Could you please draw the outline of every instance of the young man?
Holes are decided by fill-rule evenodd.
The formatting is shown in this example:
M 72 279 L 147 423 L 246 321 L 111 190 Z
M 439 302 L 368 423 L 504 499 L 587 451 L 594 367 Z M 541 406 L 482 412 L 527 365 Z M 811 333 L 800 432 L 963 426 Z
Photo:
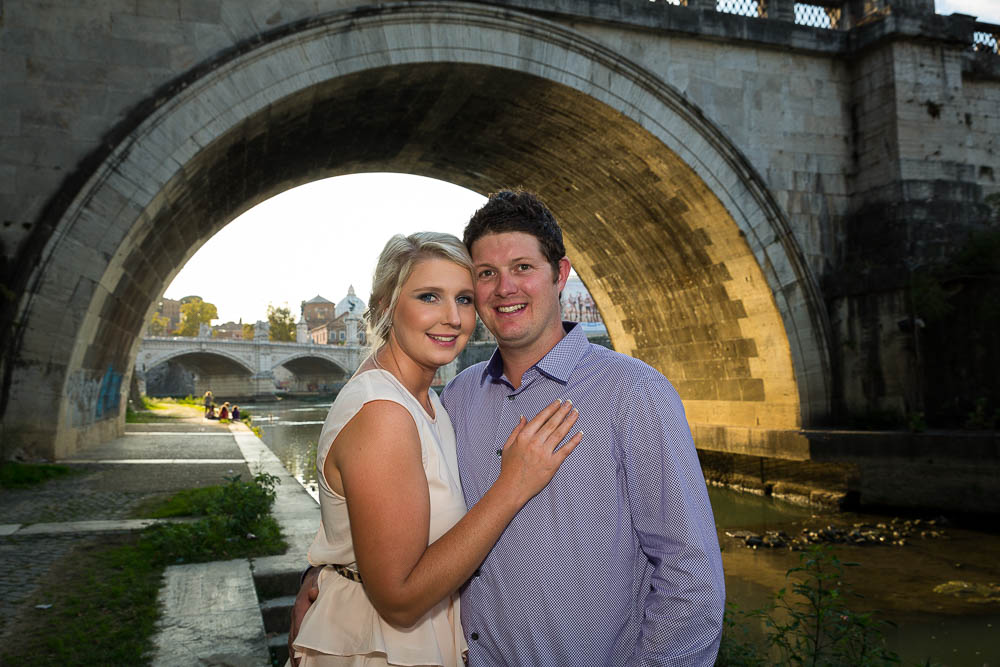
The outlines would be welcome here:
M 475 504 L 499 473 L 501 434 L 509 432 L 522 414 L 530 417 L 557 398 L 570 399 L 581 414 L 575 426 L 585 437 L 545 489 L 523 506 L 462 593 L 462 621 L 469 648 L 469 665 L 713 665 L 719 645 L 724 607 L 724 586 L 720 552 L 706 488 L 680 399 L 666 378 L 643 362 L 589 343 L 578 325 L 561 322 L 559 297 L 570 270 L 558 225 L 546 207 L 530 192 L 498 192 L 471 218 L 463 238 L 474 259 L 477 312 L 499 345 L 491 360 L 464 370 L 444 391 L 441 398 L 455 425 L 460 475 L 467 506 Z
M 476 310 L 499 344 L 491 360 L 466 369 L 447 386 L 441 397 L 455 427 L 461 480 L 467 506 L 472 506 L 498 477 L 503 440 L 523 414 L 529 418 L 557 398 L 572 400 L 581 413 L 575 428 L 585 436 L 545 489 L 522 508 L 462 592 L 461 609 L 470 666 L 713 665 L 719 645 L 725 597 L 721 560 L 711 507 L 681 401 L 671 385 L 658 371 L 639 361 L 589 343 L 578 325 L 561 322 L 559 296 L 570 271 L 560 230 L 549 210 L 534 195 L 520 191 L 497 192 L 470 220 L 464 238 L 475 262 Z

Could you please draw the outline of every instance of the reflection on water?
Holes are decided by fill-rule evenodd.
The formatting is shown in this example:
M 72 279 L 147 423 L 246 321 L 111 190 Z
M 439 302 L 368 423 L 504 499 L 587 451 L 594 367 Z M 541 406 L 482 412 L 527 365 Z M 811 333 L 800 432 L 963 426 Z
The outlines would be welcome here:
M 263 440 L 291 474 L 299 480 L 316 497 L 315 446 L 327 413 L 333 401 L 310 403 L 286 400 L 278 402 L 241 406 L 241 410 L 251 415 L 253 425 L 261 430 Z
M 930 663 L 959 666 L 1000 665 L 1000 616 L 996 606 L 976 607 L 959 601 L 943 599 L 932 591 L 934 583 L 961 578 L 1000 582 L 1000 536 L 949 528 L 950 539 L 943 541 L 917 541 L 906 547 L 838 547 L 840 560 L 861 562 L 863 567 L 851 568 L 852 585 L 867 595 L 861 604 L 881 611 L 897 625 L 886 633 L 889 646 L 903 658 L 903 664 Z M 886 517 L 863 515 L 814 516 L 810 510 L 766 498 L 715 487 L 708 488 L 723 550 L 728 599 L 746 610 L 763 606 L 777 589 L 786 585 L 785 571 L 798 564 L 798 554 L 786 550 L 754 551 L 740 546 L 724 534 L 726 530 L 783 530 L 796 535 L 804 526 L 831 521 L 887 521 Z M 288 400 L 240 407 L 253 417 L 253 424 L 261 429 L 264 440 L 286 468 L 316 497 L 315 445 L 331 402 L 312 403 Z M 753 628 L 754 634 L 763 633 L 763 628 Z

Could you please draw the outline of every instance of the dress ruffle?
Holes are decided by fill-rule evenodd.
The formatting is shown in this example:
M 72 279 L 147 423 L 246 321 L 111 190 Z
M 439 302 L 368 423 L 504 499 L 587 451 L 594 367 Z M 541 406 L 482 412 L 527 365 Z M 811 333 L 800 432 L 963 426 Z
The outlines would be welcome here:
M 381 618 L 369 601 L 362 585 L 339 575 L 329 566 L 319 573 L 319 595 L 306 614 L 294 644 L 295 648 L 304 651 L 304 665 L 309 666 L 311 656 L 306 648 L 326 655 L 316 656 L 316 665 L 324 664 L 325 656 L 357 657 L 357 661 L 343 663 L 360 665 L 383 664 L 409 666 L 437 665 L 448 667 L 462 664 L 461 654 L 465 646 L 460 627 L 455 621 L 460 615 L 457 596 L 441 601 L 411 628 L 397 628 Z

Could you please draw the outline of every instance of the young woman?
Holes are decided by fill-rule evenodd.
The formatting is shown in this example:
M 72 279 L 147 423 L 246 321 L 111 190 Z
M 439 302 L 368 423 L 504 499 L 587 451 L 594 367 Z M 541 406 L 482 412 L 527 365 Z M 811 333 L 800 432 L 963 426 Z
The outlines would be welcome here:
M 431 385 L 438 369 L 458 357 L 476 324 L 471 259 L 460 240 L 448 234 L 422 233 L 391 238 L 381 254 L 375 274 L 367 318 L 374 352 L 340 392 L 324 424 L 317 450 L 322 525 L 309 551 L 310 563 L 319 567 L 319 596 L 304 618 L 294 643 L 294 656 L 304 666 L 461 665 L 465 646 L 459 618 L 457 590 L 474 572 L 518 510 L 545 485 L 580 440 L 578 433 L 557 450 L 578 417 L 570 404 L 553 403 L 531 421 L 521 420 L 504 445 L 500 476 L 478 504 L 467 512 L 459 483 L 452 425 Z

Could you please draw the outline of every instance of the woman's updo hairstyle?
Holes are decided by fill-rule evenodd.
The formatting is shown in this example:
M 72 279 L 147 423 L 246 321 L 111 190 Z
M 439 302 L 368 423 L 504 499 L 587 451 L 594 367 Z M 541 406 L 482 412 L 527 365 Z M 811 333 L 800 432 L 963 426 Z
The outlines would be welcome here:
M 471 258 L 463 242 L 451 234 L 432 232 L 419 232 L 408 236 L 396 235 L 389 239 L 381 253 L 374 273 L 369 306 L 364 315 L 368 329 L 368 338 L 373 350 L 378 350 L 388 339 L 394 312 L 402 285 L 406 282 L 418 262 L 427 259 L 444 259 L 465 267 L 472 275 L 473 267 Z

